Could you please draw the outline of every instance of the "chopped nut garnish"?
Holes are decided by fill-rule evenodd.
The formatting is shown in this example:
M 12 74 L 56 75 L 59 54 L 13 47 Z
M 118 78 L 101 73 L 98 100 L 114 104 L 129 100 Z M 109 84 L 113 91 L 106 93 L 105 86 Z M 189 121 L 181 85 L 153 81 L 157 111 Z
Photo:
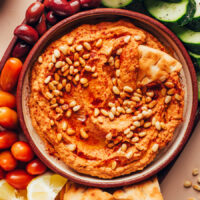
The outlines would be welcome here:
M 148 106 L 149 108 L 153 108 L 157 103 L 156 99 L 155 101 L 154 99 L 152 102 L 148 104 Z
M 132 138 L 133 136 L 133 132 L 131 131 L 125 136 L 128 138 Z
M 174 96 L 176 100 L 181 101 L 182 97 L 178 94 L 175 94 Z
M 61 57 L 60 56 L 60 51 L 57 49 L 55 49 L 54 52 L 54 56 L 57 58 Z
M 73 107 L 77 105 L 75 104 L 77 104 L 75 100 L 74 100 L 69 103 L 69 107 Z
M 67 55 L 68 50 L 68 46 L 66 45 L 62 45 L 64 46 L 60 46 L 59 49 L 64 55 Z
M 113 88 L 112 89 L 114 94 L 119 95 L 120 93 L 120 91 L 117 86 L 113 86 Z
M 175 94 L 175 89 L 173 88 L 167 91 L 168 96 L 169 95 L 171 95 Z
M 102 38 L 101 40 L 100 38 L 96 43 L 96 47 L 99 48 L 102 46 L 103 42 Z
M 153 124 L 150 122 L 146 122 L 145 124 L 144 122 L 144 127 L 147 128 L 148 128 Z
M 108 115 L 111 121 L 112 120 L 114 119 L 114 114 L 111 112 L 109 112 Z
M 71 90 L 71 84 L 69 83 L 67 83 L 65 87 L 66 92 L 68 92 L 68 94 Z
M 124 39 L 124 42 L 127 43 L 130 41 L 131 37 L 129 34 L 128 37 L 127 35 Z
M 101 109 L 101 113 L 105 116 L 108 116 L 108 112 L 104 109 Z
M 111 166 L 113 170 L 116 169 L 117 166 L 117 162 L 116 161 L 112 161 L 112 166 Z
M 155 123 L 155 127 L 157 130 L 161 130 L 161 125 L 159 121 L 156 121 Z
M 115 67 L 117 70 L 120 66 L 120 60 L 118 59 L 116 59 L 113 65 L 115 65 Z
M 75 132 L 72 128 L 68 128 L 67 130 L 67 134 L 70 135 L 74 135 L 75 133 Z
M 84 84 L 88 83 L 88 82 L 87 78 L 81 78 L 80 81 L 81 84 Z
M 52 55 L 52 59 L 51 59 L 53 63 L 56 63 L 56 58 L 54 54 Z
M 122 51 L 122 48 L 121 48 L 119 49 L 118 49 L 116 53 L 117 55 L 121 55 Z
M 120 69 L 117 69 L 116 72 L 116 76 L 119 77 L 120 77 Z
M 79 61 L 82 67 L 84 67 L 86 64 L 85 60 L 81 57 L 79 57 Z
M 83 45 L 84 46 L 86 50 L 90 51 L 91 50 L 91 46 L 88 42 L 84 42 Z
M 140 127 L 140 125 L 141 125 L 139 121 L 134 121 L 133 124 L 135 127 Z
M 127 149 L 127 144 L 123 143 L 125 144 L 122 144 L 121 149 L 121 151 L 125 152 Z
M 42 56 L 40 56 L 38 57 L 38 61 L 40 64 L 44 61 L 43 60 Z
M 198 168 L 194 168 L 192 171 L 192 175 L 195 176 L 197 176 L 199 173 L 199 169 Z
M 72 61 L 68 56 L 66 59 L 66 62 L 70 65 L 72 65 Z
M 163 84 L 168 88 L 174 88 L 174 84 L 171 82 L 168 81 Z
M 128 128 L 124 130 L 124 134 L 126 135 L 130 132 L 130 128 Z
M 84 48 L 83 47 L 82 45 L 78 45 L 76 48 L 76 51 L 80 51 Z
M 170 102 L 172 98 L 171 96 L 166 96 L 165 98 L 165 102 L 166 104 L 170 103 Z
M 44 81 L 45 84 L 48 84 L 50 82 L 51 78 L 51 76 L 48 76 Z
M 133 91 L 133 89 L 129 86 L 124 86 L 124 88 L 123 88 L 125 92 L 132 93 Z
M 159 147 L 159 145 L 158 144 L 154 144 L 152 147 L 152 151 L 155 152 L 157 152 Z
M 80 128 L 80 134 L 83 139 L 87 139 L 89 136 L 86 131 L 82 128 L 81 130 Z
M 76 112 L 80 110 L 81 106 L 79 105 L 73 107 L 73 111 Z
M 67 149 L 71 151 L 75 151 L 76 149 L 76 145 L 74 144 L 70 144 L 66 145 Z
M 87 72 L 91 72 L 92 71 L 92 67 L 88 65 L 87 66 L 86 64 L 85 69 Z
M 187 179 L 184 183 L 184 187 L 186 188 L 190 188 L 192 186 L 192 182 L 188 180 Z
M 138 102 L 140 102 L 140 98 L 136 96 L 134 96 L 130 98 L 133 99 L 131 100 Z
M 60 142 L 62 139 L 62 134 L 60 133 L 58 133 L 57 136 L 58 141 Z
M 115 64 L 114 60 L 115 59 L 111 56 L 108 61 L 108 63 L 111 65 L 109 66 L 113 66 Z
M 107 141 L 108 140 L 111 140 L 112 138 L 112 133 L 108 133 L 106 136 Z
M 145 132 L 141 132 L 137 135 L 139 135 L 139 137 L 143 137 L 146 136 L 147 133 Z
M 133 137 L 131 141 L 134 143 L 138 142 L 139 141 L 139 137 L 134 137 L 134 139 Z
M 74 38 L 73 37 L 69 37 L 68 39 L 67 37 L 67 43 L 70 47 L 73 43 L 74 41 Z
M 66 117 L 69 118 L 71 117 L 72 113 L 71 109 L 70 111 L 69 109 L 66 113 Z

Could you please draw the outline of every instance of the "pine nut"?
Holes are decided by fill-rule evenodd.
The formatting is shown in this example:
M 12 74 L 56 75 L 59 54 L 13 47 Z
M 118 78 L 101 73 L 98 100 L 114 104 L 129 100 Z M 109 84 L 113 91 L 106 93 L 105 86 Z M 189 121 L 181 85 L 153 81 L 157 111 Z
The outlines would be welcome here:
M 91 50 L 91 46 L 88 42 L 84 42 L 83 45 L 84 46 L 86 50 L 90 51 Z
M 46 95 L 48 99 L 52 99 L 54 95 L 49 92 L 46 92 Z
M 55 49 L 54 52 L 55 57 L 58 58 L 60 57 L 60 51 L 57 49 Z
M 166 96 L 165 98 L 165 102 L 166 104 L 170 103 L 170 102 L 172 98 L 171 96 Z
M 133 132 L 131 131 L 130 130 L 129 134 L 126 135 L 127 138 L 132 138 L 133 136 Z
M 116 53 L 117 55 L 121 55 L 122 51 L 122 48 L 121 48 L 119 49 L 118 49 Z
M 157 104 L 156 100 L 153 100 L 152 102 L 148 104 L 149 109 L 150 108 L 152 108 Z
M 174 88 L 174 84 L 171 82 L 168 81 L 163 84 L 168 88 Z
M 85 60 L 81 57 L 80 56 L 79 61 L 82 67 L 84 67 L 86 64 Z
M 54 54 L 53 53 L 51 60 L 53 63 L 56 63 L 56 58 Z
M 75 132 L 72 128 L 68 128 L 67 130 L 67 134 L 70 135 L 74 135 L 75 133 Z
M 151 97 L 146 97 L 145 101 L 148 103 L 151 102 L 152 98 L 151 100 Z
M 83 47 L 82 45 L 78 45 L 76 48 L 76 51 L 80 51 L 84 48 Z
M 116 76 L 119 77 L 120 77 L 120 69 L 117 69 L 116 72 Z
M 199 172 L 198 168 L 194 168 L 192 171 L 192 175 L 195 176 L 196 176 L 200 173 Z
M 102 109 L 101 108 L 101 112 L 104 116 L 108 116 L 108 112 L 106 110 Z
M 65 55 L 67 55 L 68 50 L 68 46 L 66 45 L 62 45 L 64 46 L 60 46 L 59 48 L 61 52 Z
M 187 180 L 184 182 L 184 187 L 186 188 L 190 188 L 192 186 L 192 182 Z
M 85 68 L 85 69 L 87 72 L 91 72 L 92 70 L 91 66 L 86 65 Z
M 124 153 L 127 149 L 127 144 L 123 143 L 125 144 L 122 144 L 121 149 Z
M 135 127 L 140 127 L 140 122 L 138 121 L 134 121 L 133 124 Z
M 120 66 L 120 60 L 118 58 L 114 63 L 116 69 L 118 69 Z
M 120 91 L 117 86 L 113 86 L 113 88 L 112 89 L 114 94 L 119 95 L 120 93 Z
M 100 112 L 98 108 L 95 108 L 94 111 L 94 116 L 97 117 L 98 116 Z
M 80 134 L 83 139 L 87 139 L 89 136 L 84 129 L 80 129 Z
M 72 113 L 71 109 L 66 112 L 66 117 L 69 118 L 71 117 Z
M 147 122 L 144 124 L 144 128 L 149 128 L 151 126 L 151 122 Z
M 112 166 L 111 167 L 113 170 L 116 169 L 117 165 L 117 162 L 116 161 L 112 161 Z
M 108 115 L 111 121 L 112 120 L 114 119 L 114 114 L 111 112 L 109 112 Z
M 128 128 L 124 130 L 124 134 L 126 135 L 130 132 L 130 128 Z
M 72 61 L 68 56 L 66 59 L 66 62 L 70 65 L 72 65 Z
M 112 133 L 108 133 L 106 136 L 107 141 L 108 140 L 112 140 Z
M 173 88 L 167 91 L 168 96 L 169 95 L 171 95 L 175 94 L 175 89 Z
M 45 84 L 48 84 L 50 82 L 51 78 L 51 76 L 48 76 L 44 81 Z
M 73 107 L 73 111 L 76 112 L 80 110 L 81 106 L 79 105 Z
M 161 91 L 162 96 L 165 96 L 167 91 L 166 88 L 163 88 Z
M 133 137 L 131 141 L 134 143 L 138 142 L 139 141 L 139 137 L 134 137 L 134 139 Z
M 146 136 L 147 133 L 145 132 L 141 132 L 137 135 L 139 135 L 139 137 L 143 137 Z
M 69 107 L 73 107 L 77 105 L 75 104 L 77 104 L 75 100 L 74 100 L 69 103 Z
M 157 152 L 159 147 L 159 145 L 158 144 L 154 144 L 152 147 L 152 151 L 155 152 Z
M 174 96 L 176 100 L 181 101 L 182 97 L 178 94 L 174 94 L 176 95 Z
M 69 93 L 71 90 L 71 84 L 69 83 L 67 83 L 65 87 L 66 92 Z
M 66 146 L 68 150 L 73 152 L 74 151 L 76 150 L 76 145 L 74 144 L 70 144 L 66 145 Z
M 128 37 L 127 35 L 124 39 L 124 42 L 127 43 L 130 41 L 131 37 L 129 34 Z
M 116 107 L 112 107 L 111 110 L 111 111 L 115 116 L 116 112 Z
M 88 81 L 86 78 L 81 78 L 80 81 L 81 84 L 85 84 L 89 82 Z
M 70 37 L 72 38 L 67 38 L 67 43 L 70 47 L 73 43 L 74 41 L 74 38 Z
M 38 61 L 41 65 L 43 61 L 43 60 L 42 56 L 40 56 L 38 57 Z
M 133 156 L 133 151 L 128 151 L 130 152 L 126 153 L 126 158 L 129 159 Z
M 133 101 L 140 102 L 140 98 L 135 96 L 134 96 L 131 98 Z
M 155 123 L 155 127 L 157 130 L 161 130 L 161 126 L 159 121 L 158 121 L 156 122 Z
M 90 58 L 90 54 L 84 54 L 82 57 L 87 60 L 88 59 Z
M 62 135 L 63 134 L 59 133 L 58 132 L 57 137 L 58 142 L 60 142 L 62 139 Z
M 124 88 L 123 88 L 125 92 L 132 93 L 133 91 L 133 89 L 129 86 L 124 86 Z
M 96 47 L 99 48 L 102 46 L 103 42 L 102 38 L 101 40 L 100 38 L 96 43 Z
M 111 56 L 108 61 L 109 65 L 112 66 L 115 64 L 114 60 L 115 59 Z

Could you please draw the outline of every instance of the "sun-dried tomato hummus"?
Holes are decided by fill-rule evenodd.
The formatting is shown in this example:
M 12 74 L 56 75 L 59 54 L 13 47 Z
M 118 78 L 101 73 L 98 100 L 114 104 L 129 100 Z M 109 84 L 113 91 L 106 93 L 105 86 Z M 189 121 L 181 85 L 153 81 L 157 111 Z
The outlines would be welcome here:
M 180 82 L 179 73 L 182 67 L 180 63 L 168 54 L 164 46 L 152 35 L 128 22 L 123 20 L 116 22 L 104 22 L 94 25 L 82 25 L 49 45 L 33 66 L 31 77 L 31 94 L 29 102 L 32 124 L 45 143 L 49 152 L 65 162 L 68 166 L 81 173 L 108 179 L 141 170 L 153 161 L 158 152 L 172 140 L 175 129 L 182 121 L 184 102 L 184 93 Z

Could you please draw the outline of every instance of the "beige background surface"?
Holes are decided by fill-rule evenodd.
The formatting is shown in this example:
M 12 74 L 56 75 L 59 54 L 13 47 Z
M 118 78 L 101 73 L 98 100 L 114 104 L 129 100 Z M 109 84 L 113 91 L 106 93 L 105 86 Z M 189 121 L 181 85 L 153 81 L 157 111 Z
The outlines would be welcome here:
M 30 4 L 36 0 L 0 0 L 0 59 L 1 59 L 3 55 L 13 36 L 13 32 L 16 26 L 20 24 L 23 20 L 25 15 L 25 11 Z

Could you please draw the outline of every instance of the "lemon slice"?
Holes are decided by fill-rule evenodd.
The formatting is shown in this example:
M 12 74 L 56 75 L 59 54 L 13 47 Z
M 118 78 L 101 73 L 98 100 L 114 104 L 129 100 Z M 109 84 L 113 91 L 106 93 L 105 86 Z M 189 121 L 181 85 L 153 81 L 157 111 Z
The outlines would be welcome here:
M 24 200 L 28 199 L 26 197 L 26 191 L 18 191 L 11 186 L 4 180 L 0 180 L 0 200 Z
M 54 200 L 60 191 L 67 181 L 67 179 L 57 174 L 53 174 L 48 172 L 49 173 L 46 173 L 33 179 L 29 184 L 27 188 L 27 194 L 28 200 Z

